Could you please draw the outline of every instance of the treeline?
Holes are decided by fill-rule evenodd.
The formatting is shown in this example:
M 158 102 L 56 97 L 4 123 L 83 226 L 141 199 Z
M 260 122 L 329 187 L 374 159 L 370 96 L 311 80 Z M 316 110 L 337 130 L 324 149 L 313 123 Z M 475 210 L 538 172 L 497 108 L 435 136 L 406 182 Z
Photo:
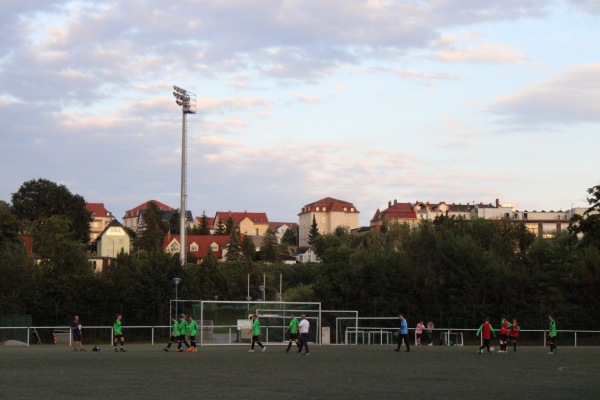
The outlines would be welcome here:
M 277 263 L 266 264 L 249 261 L 218 262 L 209 255 L 199 264 L 180 265 L 178 256 L 156 251 L 138 250 L 130 254 L 119 254 L 116 260 L 101 273 L 93 273 L 86 257 L 86 247 L 83 241 L 71 234 L 73 226 L 65 216 L 51 215 L 35 223 L 44 257 L 38 262 L 27 256 L 18 233 L 32 224 L 16 214 L 12 206 L 5 203 L 0 209 L 0 314 L 32 314 L 34 325 L 65 325 L 76 313 L 89 325 L 111 325 L 116 312 L 123 313 L 127 325 L 162 325 L 167 323 L 169 315 L 169 300 L 175 298 L 174 276 L 182 279 L 178 287 L 178 299 L 246 300 L 249 279 L 250 296 L 255 300 L 263 297 L 258 286 L 266 279 L 265 300 L 276 300 L 281 276 L 284 301 L 321 301 L 324 309 L 358 310 L 361 316 L 395 316 L 401 310 L 413 325 L 417 319 L 433 320 L 437 327 L 476 327 L 487 316 L 498 318 L 503 313 L 519 319 L 528 329 L 546 328 L 548 312 L 556 315 L 562 329 L 598 329 L 597 316 L 600 311 L 600 269 L 599 220 L 594 213 L 599 203 L 591 198 L 590 213 L 568 232 L 551 239 L 536 238 L 522 225 L 506 220 L 466 220 L 443 217 L 411 229 L 405 225 L 384 226 L 381 231 L 356 236 L 339 227 L 334 234 L 314 235 L 312 245 L 321 260 L 319 264 L 288 265 Z M 598 200 L 599 186 L 589 190 Z M 577 237 L 584 233 L 585 241 Z

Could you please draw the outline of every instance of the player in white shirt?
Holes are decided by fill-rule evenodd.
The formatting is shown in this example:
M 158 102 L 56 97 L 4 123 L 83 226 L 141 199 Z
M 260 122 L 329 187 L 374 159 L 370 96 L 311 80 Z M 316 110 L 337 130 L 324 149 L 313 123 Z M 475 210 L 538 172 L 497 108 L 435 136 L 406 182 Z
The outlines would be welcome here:
M 299 331 L 300 335 L 300 348 L 297 353 L 299 354 L 302 353 L 302 349 L 305 348 L 305 355 L 309 355 L 308 339 L 308 335 L 310 327 L 310 323 L 306 318 L 304 314 L 301 315 L 301 320 L 298 326 Z

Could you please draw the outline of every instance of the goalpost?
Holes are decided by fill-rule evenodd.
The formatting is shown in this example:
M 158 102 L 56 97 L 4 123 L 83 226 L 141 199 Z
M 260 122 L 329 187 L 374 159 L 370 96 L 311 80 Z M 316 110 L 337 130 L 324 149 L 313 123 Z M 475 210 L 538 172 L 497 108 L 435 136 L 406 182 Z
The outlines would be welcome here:
M 321 343 L 321 327 L 322 311 L 320 302 L 235 301 L 207 300 L 178 300 L 178 312 L 186 314 L 193 314 L 200 328 L 197 338 L 198 346 L 217 345 L 246 345 L 250 343 L 251 316 L 257 313 L 261 326 L 261 340 L 268 345 L 287 343 L 286 329 L 293 311 L 299 320 L 302 313 L 310 323 L 309 342 Z

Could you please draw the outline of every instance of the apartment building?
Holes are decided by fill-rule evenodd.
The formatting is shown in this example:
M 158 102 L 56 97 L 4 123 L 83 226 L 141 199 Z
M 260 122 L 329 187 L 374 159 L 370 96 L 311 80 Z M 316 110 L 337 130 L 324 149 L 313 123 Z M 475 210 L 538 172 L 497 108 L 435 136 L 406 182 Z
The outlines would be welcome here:
M 345 227 L 350 230 L 358 228 L 359 224 L 359 212 L 353 204 L 349 202 L 328 197 L 303 206 L 299 215 L 299 246 L 303 247 L 308 245 L 309 233 L 314 219 L 316 221 L 320 234 L 324 234 L 333 233 L 337 227 Z

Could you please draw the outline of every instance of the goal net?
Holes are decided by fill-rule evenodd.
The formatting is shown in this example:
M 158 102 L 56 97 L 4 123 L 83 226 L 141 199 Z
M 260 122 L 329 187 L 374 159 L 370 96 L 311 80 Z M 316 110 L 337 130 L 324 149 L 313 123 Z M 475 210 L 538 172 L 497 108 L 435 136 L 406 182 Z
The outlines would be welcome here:
M 309 342 L 320 343 L 321 321 L 321 302 L 315 302 L 223 301 L 209 301 L 179 300 L 178 310 L 189 310 L 195 317 L 201 329 L 196 339 L 200 345 L 226 345 L 249 344 L 252 338 L 251 329 L 253 314 L 257 314 L 261 327 L 261 339 L 262 343 L 277 344 L 287 343 L 288 337 L 286 330 L 293 312 L 299 320 L 303 313 L 310 324 L 309 337 Z

